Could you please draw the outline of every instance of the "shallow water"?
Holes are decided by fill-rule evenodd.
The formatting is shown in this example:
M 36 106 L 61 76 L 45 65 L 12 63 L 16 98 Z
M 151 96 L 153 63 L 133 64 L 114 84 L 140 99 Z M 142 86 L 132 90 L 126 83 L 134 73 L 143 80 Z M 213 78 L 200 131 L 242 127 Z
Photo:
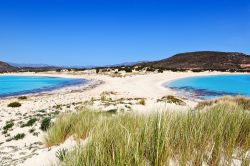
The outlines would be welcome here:
M 0 76 L 0 97 L 10 96 L 23 94 L 30 93 L 46 91 L 51 90 L 58 88 L 72 85 L 79 84 L 86 82 L 86 80 L 80 79 L 65 78 L 55 77 L 48 77 L 28 76 Z
M 166 83 L 165 86 L 173 89 L 176 90 L 184 95 L 208 99 L 221 96 L 228 95 L 234 96 L 239 95 L 250 97 L 250 75 L 220 75 L 218 76 L 201 76 L 185 78 Z

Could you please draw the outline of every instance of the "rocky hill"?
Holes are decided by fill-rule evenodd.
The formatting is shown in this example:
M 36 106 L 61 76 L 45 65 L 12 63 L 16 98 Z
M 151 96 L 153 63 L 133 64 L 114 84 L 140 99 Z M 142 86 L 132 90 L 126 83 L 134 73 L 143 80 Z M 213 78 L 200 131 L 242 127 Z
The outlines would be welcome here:
M 19 69 L 17 68 L 12 66 L 7 63 L 0 61 L 0 70 L 1 74 L 3 72 L 11 72 L 16 71 Z
M 137 64 L 138 65 L 145 66 L 149 66 L 155 68 L 173 70 L 198 70 L 196 71 L 205 70 L 209 70 L 228 71 L 226 70 L 233 71 L 250 71 L 250 56 L 242 53 L 234 52 L 219 52 L 207 51 L 203 51 L 201 52 L 193 52 L 183 53 L 177 54 L 169 58 L 164 59 L 162 60 L 145 63 Z

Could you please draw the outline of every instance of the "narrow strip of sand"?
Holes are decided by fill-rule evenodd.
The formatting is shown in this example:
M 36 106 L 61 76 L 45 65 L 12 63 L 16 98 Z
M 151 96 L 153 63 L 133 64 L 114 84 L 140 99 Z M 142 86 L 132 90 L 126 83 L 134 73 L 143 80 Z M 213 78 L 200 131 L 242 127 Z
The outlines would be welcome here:
M 32 158 L 35 153 L 44 148 L 42 141 L 43 132 L 39 129 L 42 118 L 48 116 L 52 116 L 56 117 L 57 113 L 71 111 L 73 112 L 78 103 L 83 103 L 100 97 L 103 92 L 113 92 L 115 98 L 119 99 L 134 98 L 145 98 L 147 105 L 131 107 L 136 110 L 151 110 L 151 108 L 155 108 L 156 100 L 167 95 L 174 95 L 177 93 L 169 88 L 163 87 L 163 83 L 177 79 L 196 76 L 218 75 L 223 74 L 229 74 L 231 73 L 211 72 L 194 73 L 192 72 L 175 72 L 153 73 L 121 77 L 113 77 L 105 75 L 96 74 L 70 73 L 21 73 L 3 74 L 6 75 L 33 76 L 47 76 L 73 78 L 84 78 L 82 79 L 92 80 L 87 84 L 65 87 L 48 92 L 43 92 L 35 94 L 31 94 L 25 95 L 29 98 L 26 100 L 18 100 L 16 96 L 0 99 L 0 126 L 5 126 L 7 121 L 14 121 L 14 127 L 7 133 L 0 132 L 0 157 L 1 165 L 7 164 L 19 164 L 30 158 Z M 30 119 L 34 117 L 38 119 L 36 125 L 29 127 L 20 127 Z M 23 106 L 16 108 L 8 107 L 8 104 L 16 101 L 20 102 Z M 25 138 L 18 140 L 9 140 L 14 136 L 21 133 L 25 133 Z M 188 107 L 196 104 L 187 98 L 186 102 Z M 177 105 L 171 105 L 171 107 L 177 109 Z M 35 133 L 31 133 L 31 129 L 35 129 Z

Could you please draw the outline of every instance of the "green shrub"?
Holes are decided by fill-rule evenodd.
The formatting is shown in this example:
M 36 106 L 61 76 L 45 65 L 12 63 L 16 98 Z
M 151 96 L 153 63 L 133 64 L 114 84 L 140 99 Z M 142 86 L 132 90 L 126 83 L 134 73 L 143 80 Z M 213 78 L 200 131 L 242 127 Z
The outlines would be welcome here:
M 100 71 L 100 69 L 97 68 L 96 71 L 97 75 Z
M 158 73 L 163 73 L 164 72 L 161 68 L 160 70 L 159 68 Z
M 24 133 L 19 133 L 12 138 L 15 140 L 23 139 L 25 136 L 25 134 Z
M 6 131 L 10 129 L 14 126 L 14 124 L 13 120 L 10 120 L 9 122 L 8 120 L 3 128 L 3 130 L 7 130 Z
M 16 107 L 20 107 L 21 105 L 21 103 L 17 102 L 13 102 L 9 104 L 8 103 L 8 107 L 14 107 L 12 108 Z
M 125 67 L 124 69 L 127 73 L 131 73 L 132 72 L 132 68 L 128 67 Z
M 27 98 L 27 96 L 21 96 L 17 98 L 20 100 L 26 100 Z
M 29 133 L 34 133 L 35 132 L 35 128 L 31 128 L 29 131 Z
M 47 117 L 43 119 L 41 123 L 40 129 L 43 131 L 45 131 L 50 127 L 51 123 L 51 118 L 49 117 Z
M 33 126 L 33 124 L 39 119 L 35 118 L 30 119 L 27 123 L 26 123 L 20 126 L 23 127 Z

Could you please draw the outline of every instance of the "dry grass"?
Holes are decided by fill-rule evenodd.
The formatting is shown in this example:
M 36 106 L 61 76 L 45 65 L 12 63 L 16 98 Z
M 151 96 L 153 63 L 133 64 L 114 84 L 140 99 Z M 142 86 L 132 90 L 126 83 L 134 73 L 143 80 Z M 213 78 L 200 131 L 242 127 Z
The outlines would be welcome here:
M 164 96 L 160 99 L 157 100 L 157 102 L 162 102 L 173 103 L 177 105 L 182 105 L 183 106 L 187 104 L 182 100 L 174 96 L 170 95 L 167 96 Z
M 200 165 L 204 164 L 211 165 L 231 165 L 234 159 L 240 159 L 245 165 L 249 165 L 249 157 L 247 153 L 250 149 L 250 111 L 243 109 L 241 105 L 230 105 L 222 101 L 198 110 L 191 110 L 185 113 L 181 112 L 169 111 L 148 115 L 125 114 L 114 116 L 106 116 L 106 114 L 94 113 L 84 110 L 83 117 L 82 112 L 65 115 L 59 118 L 48 132 L 47 139 L 52 140 L 52 144 L 57 144 L 63 142 L 67 136 L 74 135 L 79 138 L 83 138 L 90 137 L 87 145 L 83 147 L 77 147 L 72 151 L 67 153 L 61 165 L 70 165 L 74 166 L 83 165 L 169 165 L 171 162 L 177 165 Z M 47 145 L 50 145 L 49 140 Z
M 44 141 L 47 147 L 48 147 L 62 143 L 69 137 L 73 135 L 75 138 L 80 139 L 85 139 L 89 134 L 91 130 L 95 125 L 97 122 L 99 118 L 101 113 L 93 110 L 90 111 L 90 110 L 84 107 L 85 108 L 81 108 L 81 111 L 79 111 L 72 113 L 67 113 L 63 114 L 56 119 L 56 120 L 47 131 L 44 137 Z
M 223 97 L 211 100 L 206 100 L 199 103 L 198 104 L 196 108 L 198 109 L 202 109 L 204 108 L 212 105 L 221 103 L 226 104 L 233 106 L 243 107 L 241 108 L 244 109 L 250 109 L 250 98 L 246 98 L 241 96 L 232 97 L 228 96 L 225 96 Z

